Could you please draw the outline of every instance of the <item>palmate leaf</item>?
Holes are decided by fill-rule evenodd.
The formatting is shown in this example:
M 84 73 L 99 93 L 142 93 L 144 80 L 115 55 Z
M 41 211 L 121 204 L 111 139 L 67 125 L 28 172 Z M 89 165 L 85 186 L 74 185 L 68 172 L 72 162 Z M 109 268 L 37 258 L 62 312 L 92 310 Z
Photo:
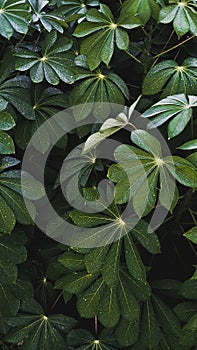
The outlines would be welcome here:
M 183 158 L 174 156 L 163 158 L 159 141 L 154 137 L 143 130 L 136 130 L 131 133 L 131 140 L 139 147 L 143 149 L 143 151 L 133 146 L 125 145 L 118 146 L 115 151 L 115 157 L 118 163 L 117 165 L 112 165 L 109 169 L 108 176 L 112 182 L 117 183 L 115 190 L 115 201 L 119 204 L 125 203 L 132 199 L 133 199 L 133 203 L 134 209 L 139 216 L 145 215 L 152 210 L 156 202 L 157 186 L 158 181 L 160 181 L 160 186 L 159 199 L 161 203 L 166 209 L 171 211 L 176 204 L 178 199 L 178 195 L 176 186 L 171 179 L 171 174 L 179 182 L 185 186 L 194 187 L 197 185 L 196 180 L 197 179 L 195 167 L 189 162 Z
M 59 350 L 66 348 L 65 334 L 67 333 L 76 325 L 77 321 L 70 317 L 66 316 L 62 314 L 55 314 L 47 316 L 44 313 L 44 311 L 40 305 L 33 299 L 29 299 L 28 301 L 24 301 L 21 306 L 21 312 L 15 317 L 7 318 L 7 323 L 13 330 L 5 336 L 5 340 L 10 343 L 15 343 L 22 342 L 21 350 L 35 350 L 39 348 L 45 350 L 50 350 L 54 349 Z
M 114 41 L 119 50 L 127 50 L 129 43 L 129 37 L 125 29 L 132 29 L 141 26 L 142 24 L 139 18 L 126 14 L 121 14 L 116 23 L 112 13 L 108 6 L 104 4 L 100 4 L 100 10 L 91 9 L 87 12 L 86 17 L 87 22 L 83 22 L 79 24 L 75 30 L 73 35 L 79 38 L 86 37 L 82 41 L 80 53 L 86 55 L 88 60 L 88 64 L 91 71 L 98 67 L 101 62 L 103 62 L 108 65 L 113 55 L 114 51 Z
M 163 61 L 159 63 L 155 66 L 149 70 L 148 74 L 147 74 L 143 83 L 143 93 L 146 95 L 151 95 L 155 94 L 159 92 L 163 89 L 162 93 L 161 98 L 172 95 L 180 93 L 189 94 L 195 94 L 197 87 L 197 59 L 193 58 L 186 58 L 180 66 L 173 60 L 169 60 Z
M 15 141 L 20 148 L 25 149 L 34 133 L 37 132 L 36 142 L 32 139 L 32 143 L 36 149 L 37 149 L 41 152 L 45 152 L 51 144 L 51 135 L 53 135 L 55 131 L 49 123 L 47 124 L 45 133 L 43 136 L 43 132 L 39 133 L 39 127 L 49 118 L 53 116 L 60 111 L 68 107 L 68 99 L 67 95 L 63 94 L 59 89 L 51 87 L 47 88 L 43 90 L 41 84 L 32 86 L 31 99 L 32 111 L 35 115 L 34 120 L 30 121 L 24 119 L 20 117 L 18 119 L 16 129 L 14 135 Z M 66 138 L 64 138 L 64 147 L 66 143 Z
M 1 171 L 0 178 L 0 224 L 1 228 L 0 229 L 1 233 L 10 233 L 13 229 L 17 221 L 22 224 L 28 225 L 32 224 L 32 220 L 26 207 L 24 200 L 22 196 L 23 194 L 27 199 L 29 208 L 34 216 L 35 210 L 34 204 L 29 200 L 35 200 L 42 197 L 44 193 L 41 184 L 32 177 L 26 173 L 22 173 L 24 180 L 23 184 L 21 184 L 21 170 L 14 170 L 4 171 L 5 169 L 13 166 L 20 162 L 15 159 L 10 157 L 6 157 L 0 160 L 0 166 Z M 35 188 L 38 188 L 36 193 Z
M 30 82 L 31 82 L 29 78 L 25 76 L 19 76 L 11 79 L 7 79 L 9 75 L 5 74 L 2 74 L 0 78 L 0 111 L 1 111 L 5 110 L 9 103 L 15 107 L 17 111 L 21 113 L 22 115 L 28 119 L 34 119 L 34 112 L 31 107 L 30 96 Z M 0 70 L 1 73 L 4 67 L 2 66 Z M 21 99 L 21 96 L 23 96 L 23 99 Z
M 1 0 L 0 3 L 0 31 L 1 35 L 7 39 L 11 39 L 10 38 L 14 33 L 14 31 L 25 34 L 27 32 L 30 18 L 29 7 L 26 1 L 25 0 L 21 0 L 14 2 L 11 0 Z
M 132 350 L 151 350 L 156 349 L 169 350 L 177 350 L 179 349 L 184 350 L 188 349 L 181 345 L 178 341 L 181 333 L 180 323 L 175 313 L 170 309 L 168 305 L 155 295 L 153 297 L 144 303 L 142 311 L 142 317 L 140 323 L 139 339 L 131 349 Z
M 44 41 L 42 45 L 42 49 L 40 54 L 27 49 L 19 50 L 14 54 L 18 57 L 16 61 L 16 69 L 20 71 L 25 71 L 30 70 L 30 74 L 31 80 L 35 83 L 40 83 L 45 79 L 52 85 L 58 85 L 60 80 L 66 83 L 70 84 L 74 82 L 74 78 L 72 69 L 74 57 L 74 53 L 68 51 L 72 46 L 72 41 L 66 37 L 61 39 L 57 40 L 57 31 L 52 31 L 47 34 Z
M 181 94 L 170 96 L 158 102 L 151 107 L 147 110 L 141 115 L 144 118 L 152 118 L 148 125 L 148 128 L 151 129 L 155 128 L 163 124 L 167 121 L 172 118 L 168 125 L 168 139 L 172 138 L 180 134 L 185 128 L 191 119 L 192 115 L 193 108 L 197 106 L 197 98 L 191 95 L 186 97 L 186 96 Z
M 161 204 L 168 210 L 172 210 L 178 198 L 177 197 L 176 188 L 170 177 L 166 167 L 165 166 L 165 159 L 162 159 L 161 145 L 157 139 L 143 130 L 137 130 L 131 133 L 131 139 L 137 146 L 142 148 L 143 151 L 133 146 L 125 145 L 118 146 L 115 151 L 115 157 L 118 163 L 119 164 L 113 165 L 109 168 L 108 175 L 111 181 L 117 183 L 115 190 L 115 201 L 120 204 L 128 202 L 132 199 L 135 212 L 141 217 L 141 216 L 145 215 L 152 210 L 156 202 L 157 194 L 157 184 L 160 179 L 160 192 L 159 196 Z M 187 164 L 190 168 L 190 163 Z
M 34 22 L 36 26 L 41 32 L 42 26 L 49 32 L 53 29 L 57 30 L 58 32 L 63 33 L 64 29 L 63 28 L 68 26 L 64 18 L 57 10 L 53 11 L 45 11 L 45 7 L 49 4 L 49 1 L 47 0 L 42 1 L 38 0 L 28 0 L 31 6 L 33 12 L 32 21 L 34 25 Z
M 184 1 L 172 0 L 168 6 L 164 6 L 161 10 L 159 19 L 161 24 L 162 23 L 167 24 L 173 22 L 173 27 L 179 38 L 190 31 L 192 34 L 197 35 L 197 26 L 196 13 L 197 15 L 196 9 L 196 5 L 193 1 L 189 0 Z
M 123 105 L 125 104 L 125 99 L 129 99 L 129 92 L 127 87 L 125 83 L 121 77 L 114 73 L 103 70 L 99 70 L 92 72 L 85 66 L 86 62 L 83 56 L 80 55 L 75 61 L 78 66 L 83 65 L 81 69 L 77 68 L 75 72 L 75 80 L 83 80 L 77 84 L 77 85 L 71 92 L 70 97 L 70 101 L 71 105 L 75 106 L 79 104 L 79 108 L 76 107 L 74 110 L 75 119 L 78 121 L 84 119 L 92 112 L 95 117 L 100 121 L 109 115 L 110 111 L 110 108 L 109 104 L 118 104 Z M 95 102 L 99 102 L 97 103 L 94 105 Z M 111 107 L 113 109 L 113 105 Z
M 126 0 L 123 4 L 122 9 L 122 13 L 128 14 L 129 13 L 133 15 L 138 15 L 145 25 L 152 16 L 156 21 L 158 20 L 160 8 L 158 4 L 155 0 Z
M 12 139 L 10 135 L 9 135 L 3 130 L 7 130 L 6 131 L 11 129 L 15 126 L 15 122 L 11 115 L 5 112 L 0 112 L 0 154 L 10 154 L 15 153 L 15 147 Z
M 97 338 L 96 338 L 88 331 L 84 329 L 76 329 L 78 330 L 74 330 L 70 331 L 67 337 L 68 345 L 73 348 L 71 349 L 80 350 L 114 350 L 119 348 L 119 347 L 115 341 L 112 332 L 109 330 L 104 330 L 99 334 Z
M 111 287 L 113 287 L 118 284 L 118 272 L 120 258 L 121 244 L 120 240 L 124 235 L 125 252 L 126 262 L 129 270 L 132 276 L 137 279 L 144 282 L 146 281 L 146 275 L 145 270 L 138 252 L 133 241 L 133 238 L 138 241 L 143 246 L 152 254 L 156 254 L 160 252 L 160 245 L 157 237 L 153 232 L 148 234 L 148 224 L 144 221 L 136 222 L 130 217 L 125 218 L 124 221 L 116 215 L 112 216 L 109 211 L 108 215 L 104 214 L 97 214 L 83 213 L 75 210 L 70 213 L 70 215 L 75 224 L 82 227 L 92 227 L 91 234 L 89 234 L 89 239 L 93 240 L 96 232 L 100 239 L 108 233 L 108 242 L 105 238 L 105 245 L 110 241 L 117 240 L 117 242 L 113 243 L 109 250 L 104 247 L 95 248 L 95 252 L 91 250 L 87 255 L 85 261 L 88 272 L 96 271 L 95 262 L 101 266 L 101 258 L 103 262 L 103 267 L 102 271 L 105 282 Z M 125 236 L 125 234 L 130 231 L 132 232 Z M 92 258 L 96 259 L 90 262 Z M 91 257 L 88 259 L 89 253 Z M 133 222 L 137 223 L 135 226 Z
M 88 262 L 87 266 L 87 270 L 79 271 L 78 262 L 74 274 L 73 269 L 73 263 L 70 263 L 70 252 L 65 252 L 60 259 L 63 263 L 65 268 L 69 269 L 73 272 L 62 277 L 57 280 L 55 286 L 57 289 L 61 289 L 65 292 L 73 293 L 77 295 L 77 309 L 81 316 L 87 318 L 93 318 L 96 314 L 99 320 L 104 326 L 109 327 L 116 326 L 120 318 L 121 317 L 129 323 L 134 323 L 139 319 L 140 307 L 139 300 L 145 300 L 149 297 L 151 292 L 149 284 L 133 278 L 125 267 L 118 267 L 119 270 L 118 285 L 112 288 L 108 286 L 102 275 L 102 270 L 103 264 L 96 273 L 90 273 L 88 269 L 92 265 Z M 98 248 L 89 251 L 89 253 L 84 253 L 84 260 L 82 261 L 89 261 L 91 257 L 98 255 Z M 81 261 L 82 254 L 78 253 L 72 253 L 76 257 L 78 254 Z M 87 260 L 85 258 L 89 256 Z
M 6 316 L 16 315 L 19 309 L 20 300 L 26 297 L 32 297 L 33 291 L 30 283 L 24 281 L 18 280 L 18 270 L 17 265 L 23 263 L 27 257 L 27 253 L 24 245 L 27 241 L 25 235 L 21 232 L 15 232 L 8 236 L 1 236 L 0 239 L 0 297 L 0 305 L 1 313 Z
M 14 57 L 10 48 L 7 48 L 3 56 L 3 59 L 0 65 L 0 111 L 5 110 L 10 104 L 16 108 L 19 113 L 20 113 L 28 119 L 34 119 L 34 113 L 32 110 L 30 100 L 30 88 L 31 82 L 29 78 L 25 76 L 18 76 L 14 78 L 10 78 L 11 74 L 15 72 L 15 64 L 16 58 Z M 21 100 L 21 95 L 23 97 Z
M 59 8 L 59 10 L 64 16 L 66 20 L 76 19 L 82 17 L 84 17 L 86 13 L 90 7 L 99 6 L 99 1 L 97 0 L 89 0 L 85 1 L 81 0 L 57 0 L 57 4 Z M 75 19 L 75 15 L 77 15 L 76 17 Z
M 186 280 L 181 286 L 179 294 L 186 299 L 186 298 L 192 300 L 190 301 L 185 301 L 177 305 L 174 309 L 175 312 L 179 319 L 184 323 L 180 337 L 180 344 L 186 347 L 192 347 L 196 345 L 197 341 L 197 301 L 196 303 L 197 297 L 197 280 L 195 277 L 195 273 L 194 276 L 190 279 Z

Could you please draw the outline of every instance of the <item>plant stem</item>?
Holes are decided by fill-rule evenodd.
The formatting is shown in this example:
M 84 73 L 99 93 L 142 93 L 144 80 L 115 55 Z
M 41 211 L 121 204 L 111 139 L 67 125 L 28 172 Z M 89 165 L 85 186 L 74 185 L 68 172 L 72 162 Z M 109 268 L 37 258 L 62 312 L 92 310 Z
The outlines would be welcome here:
M 189 41 L 195 37 L 195 35 L 192 35 L 192 36 L 186 39 L 180 43 L 172 47 L 167 50 L 164 51 L 153 57 L 154 58 L 160 57 L 160 56 L 164 55 L 164 54 L 169 52 L 173 50 L 178 47 L 179 47 Z
M 127 50 L 125 50 L 125 54 L 126 53 L 131 57 L 137 62 L 138 62 L 138 63 L 143 65 L 143 63 L 137 58 Z
M 173 30 L 170 35 L 167 41 L 163 47 L 161 52 L 163 52 L 165 50 L 171 39 L 174 34 L 174 30 Z M 159 57 L 157 57 L 152 66 L 153 67 L 156 63 L 158 61 Z

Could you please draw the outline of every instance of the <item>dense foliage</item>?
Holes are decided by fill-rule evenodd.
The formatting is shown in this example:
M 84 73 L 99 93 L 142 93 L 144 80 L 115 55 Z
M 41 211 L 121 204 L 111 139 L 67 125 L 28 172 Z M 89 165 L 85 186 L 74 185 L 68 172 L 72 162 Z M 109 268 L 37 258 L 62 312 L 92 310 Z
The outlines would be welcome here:
M 43 350 L 85 349 L 172 350 L 188 350 L 197 349 L 197 273 L 196 269 L 197 219 L 196 198 L 197 176 L 197 140 L 195 135 L 197 98 L 197 60 L 196 56 L 197 32 L 197 2 L 193 0 L 116 0 L 112 1 L 86 0 L 0 0 L 0 245 L 0 349 Z M 84 227 L 107 237 L 109 243 L 94 248 L 67 246 L 47 237 L 35 224 L 26 207 L 27 203 L 36 218 L 36 204 L 45 192 L 39 180 L 28 173 L 21 173 L 21 162 L 30 138 L 43 123 L 58 112 L 82 103 L 84 108 L 75 109 L 73 113 L 76 122 L 84 122 L 59 140 L 49 155 L 45 171 L 46 191 L 57 212 L 65 219 L 79 227 Z M 73 199 L 73 206 L 64 198 L 60 185 L 60 170 L 65 157 L 74 148 L 73 157 L 70 161 L 71 173 L 62 173 L 68 192 Z M 114 160 L 97 159 L 97 146 L 107 139 L 120 142 L 114 150 Z M 77 175 L 80 195 L 86 200 L 101 206 L 99 212 L 94 213 L 80 210 L 74 205 L 79 201 L 73 185 Z M 150 230 L 148 225 L 156 207 L 164 208 L 168 214 L 161 225 Z M 33 146 L 44 154 L 50 145 L 53 132 L 52 126 Z M 128 106 L 127 112 L 119 114 L 97 107 L 96 102 L 114 103 Z M 122 218 L 122 214 L 130 200 L 132 204 L 132 212 L 137 219 L 137 224 L 133 228 L 130 216 Z M 135 108 L 141 115 L 140 119 L 147 122 L 144 129 L 137 127 L 132 113 Z M 105 179 L 109 183 L 101 201 L 99 197 L 98 184 Z M 161 139 L 155 131 L 157 127 L 172 154 L 164 154 Z M 91 111 L 95 121 L 87 124 Z M 112 203 L 107 207 L 107 197 L 112 198 Z M 75 147 L 84 143 L 83 151 Z M 89 238 L 92 245 L 93 233 Z M 26 180 L 21 182 L 21 174 Z

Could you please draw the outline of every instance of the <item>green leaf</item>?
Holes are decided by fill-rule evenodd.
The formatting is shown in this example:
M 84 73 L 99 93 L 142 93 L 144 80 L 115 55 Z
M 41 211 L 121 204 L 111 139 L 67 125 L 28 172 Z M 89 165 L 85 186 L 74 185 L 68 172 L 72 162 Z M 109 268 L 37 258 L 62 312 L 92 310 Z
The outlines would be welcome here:
M 104 120 L 108 117 L 110 113 L 110 108 L 115 114 L 119 114 L 121 110 L 121 106 L 113 106 L 113 104 L 125 105 L 125 98 L 128 99 L 129 95 L 128 89 L 125 83 L 121 77 L 114 73 L 103 70 L 103 71 L 90 72 L 89 70 L 83 70 L 83 74 L 76 79 L 83 79 L 83 81 L 78 83 L 76 87 L 71 91 L 70 97 L 70 101 L 71 105 L 76 106 L 73 111 L 76 121 L 80 121 L 84 119 L 92 112 L 95 117 L 100 122 Z M 77 105 L 81 105 L 78 108 Z
M 104 292 L 103 295 L 98 316 L 98 320 L 102 323 L 101 324 L 108 328 L 115 327 L 117 324 L 119 320 L 120 316 L 118 302 L 116 294 L 114 289 L 110 289 L 107 287 Z
M 4 286 L 1 282 L 0 284 L 0 308 L 3 315 L 7 316 L 16 315 L 19 309 L 20 304 L 20 300 L 13 295 L 11 291 L 10 285 L 6 286 Z
M 153 305 L 160 324 L 162 328 L 167 335 L 169 334 L 173 334 L 174 336 L 179 337 L 181 329 L 179 321 L 175 314 L 161 299 L 154 295 L 153 298 Z
M 122 12 L 128 15 L 128 13 L 132 15 L 138 15 L 144 24 L 146 24 L 151 17 L 152 17 L 157 20 L 158 18 L 160 8 L 158 4 L 155 0 L 128 0 L 123 3 Z
M 148 301 L 143 304 L 142 318 L 140 328 L 140 343 L 143 350 L 146 346 L 147 349 L 154 349 L 158 348 L 159 343 L 160 339 L 160 331 L 157 319 L 151 302 L 149 301 Z
M 59 257 L 59 260 L 67 269 L 75 271 L 82 270 L 85 268 L 84 260 L 84 256 L 80 254 L 77 254 L 73 252 L 65 252 L 64 254 Z
M 150 69 L 144 80 L 143 85 L 143 94 L 148 95 L 153 95 L 159 92 L 163 89 L 161 97 L 165 97 L 181 93 L 188 94 L 195 94 L 197 83 L 196 79 L 197 75 L 197 59 L 188 57 L 190 58 L 185 59 L 180 66 L 173 60 L 162 61 Z
M 99 131 L 89 136 L 85 143 L 83 151 L 83 153 L 89 152 L 90 151 L 97 146 L 97 145 L 108 137 L 117 132 L 123 128 L 128 124 L 128 120 L 126 116 L 122 113 L 121 113 L 114 119 L 111 118 L 106 120 L 102 125 Z
M 0 3 L 0 31 L 2 36 L 9 40 L 14 33 L 14 31 L 24 34 L 27 33 L 30 16 L 28 4 L 27 2 L 23 0 L 19 0 L 18 2 L 14 2 L 11 0 L 7 0 L 3 1 L 3 0 Z
M 197 149 L 197 139 L 196 139 L 189 141 L 178 147 L 178 149 L 185 150 L 190 150 Z
M 10 171 L 4 172 L 0 174 L 0 184 L 1 186 L 5 186 L 11 189 L 27 198 L 31 200 L 36 200 L 42 197 L 45 193 L 45 191 L 43 187 L 40 182 L 35 179 L 31 175 L 24 171 L 16 170 L 12 170 Z
M 54 349 L 61 350 L 66 347 L 66 343 L 62 333 L 67 333 L 72 327 L 76 325 L 76 321 L 72 318 L 61 314 L 56 314 L 47 316 L 42 313 L 42 307 L 40 311 L 38 307 L 38 313 L 35 309 L 25 313 L 19 313 L 16 317 L 8 318 L 7 321 L 8 325 L 14 329 L 6 335 L 6 341 L 14 344 L 23 341 L 23 349 L 36 350 L 36 348 L 41 348 L 44 350 L 50 350 Z M 35 307 L 37 303 L 33 303 Z
M 131 289 L 138 300 L 143 301 L 149 299 L 149 298 L 151 294 L 151 289 L 149 284 L 147 283 L 145 284 L 139 280 L 134 278 L 133 277 L 126 269 L 122 269 L 121 267 L 120 272 L 120 276 L 122 276 L 126 278 L 127 280 L 127 284 L 131 286 Z
M 0 192 L 2 196 L 13 212 L 15 217 L 17 221 L 18 222 L 22 224 L 27 225 L 33 224 L 33 220 L 30 216 L 29 214 L 29 210 L 31 210 L 31 214 L 34 218 L 36 215 L 36 211 L 34 206 L 32 202 L 28 201 L 28 209 L 27 208 L 21 195 L 3 186 L 0 186 Z
M 175 0 L 170 2 L 170 5 L 166 6 L 163 7 L 160 12 L 160 18 L 159 16 L 160 23 L 168 24 L 169 23 L 173 22 L 173 27 L 179 38 L 185 34 L 190 30 L 192 34 L 197 35 L 197 30 L 196 15 L 195 4 L 189 1 L 181 1 L 179 2 Z
M 196 244 L 197 244 L 197 226 L 195 226 L 188 231 L 183 234 L 183 236 L 184 236 L 191 241 Z
M 117 290 L 118 299 L 120 304 L 120 312 L 122 317 L 132 323 L 137 320 L 139 320 L 140 312 L 140 307 L 138 302 L 136 298 L 133 293 L 133 286 L 129 279 L 127 279 L 122 273 L 119 279 L 119 284 Z
M 165 160 L 165 164 L 167 168 L 174 177 L 178 181 L 185 186 L 192 187 L 196 187 L 197 185 L 197 172 L 194 166 L 190 162 L 183 158 L 176 156 L 172 156 L 174 157 L 166 157 Z
M 13 212 L 10 207 L 6 204 L 5 200 L 0 196 L 0 225 L 1 229 L 0 229 L 2 233 L 10 233 L 14 229 L 16 222 L 16 220 Z M 9 217 L 9 221 L 8 219 Z
M 153 156 L 157 157 L 161 157 L 161 145 L 159 141 L 153 136 L 149 133 L 144 130 L 137 129 L 139 130 L 132 131 L 131 135 L 131 139 L 133 143 L 141 148 L 147 152 L 152 154 Z
M 39 54 L 26 49 L 18 51 L 14 54 L 18 57 L 16 61 L 16 69 L 20 71 L 25 71 L 30 69 L 30 75 L 31 79 L 34 83 L 38 83 L 43 82 L 44 78 L 52 85 L 58 85 L 60 80 L 66 83 L 70 84 L 74 82 L 74 77 L 72 68 L 73 64 L 74 56 L 71 52 L 67 52 L 72 46 L 72 42 L 69 38 L 64 38 L 57 40 L 57 31 L 53 31 L 46 35 L 46 36 L 42 46 L 42 52 Z
M 53 29 L 57 30 L 58 32 L 63 33 L 63 28 L 67 26 L 65 22 L 64 21 L 64 17 L 59 15 L 61 14 L 57 11 L 49 11 L 51 12 L 46 11 L 45 7 L 48 3 L 48 1 L 44 1 L 28 0 L 31 6 L 34 13 L 33 12 L 32 22 L 37 24 L 36 25 L 36 26 L 41 32 L 43 27 L 49 32 Z
M 127 235 L 124 240 L 125 242 L 125 257 L 127 266 L 129 271 L 134 278 L 141 281 L 141 282 L 146 283 L 146 272 L 144 264 L 143 264 L 136 247 L 130 235 Z
M 123 346 L 129 346 L 135 344 L 138 338 L 139 327 L 139 323 L 137 319 L 135 322 L 124 320 L 126 319 L 121 319 L 120 322 L 119 322 L 115 332 L 116 339 L 117 339 L 119 344 Z
M 183 297 L 190 300 L 197 300 L 197 279 L 187 279 L 182 285 L 180 289 L 179 294 Z
M 119 277 L 119 269 L 121 250 L 121 240 L 116 241 L 118 242 L 113 243 L 103 262 L 102 275 L 105 282 L 110 288 L 113 288 L 118 285 Z
M 148 224 L 144 220 L 140 220 L 135 227 L 132 228 L 131 233 L 134 238 L 139 241 L 139 242 L 146 250 L 152 254 L 156 254 L 160 253 L 160 244 L 159 240 L 157 236 L 154 232 L 150 232 L 148 228 Z
M 98 276 L 90 274 L 89 274 L 85 271 L 83 271 L 81 272 L 69 274 L 57 280 L 55 286 L 56 289 L 63 289 L 63 290 L 73 294 L 78 294 L 82 292 L 84 290 L 89 287 L 96 278 Z
M 49 148 L 54 139 L 56 132 L 53 127 L 53 123 L 48 122 L 46 126 L 45 133 L 39 131 L 39 127 L 51 117 L 69 106 L 68 97 L 60 90 L 56 88 L 52 87 L 47 88 L 43 90 L 43 87 L 39 84 L 32 87 L 31 102 L 31 108 L 34 115 L 34 120 L 31 121 L 22 119 L 22 118 L 18 120 L 14 135 L 15 141 L 20 148 L 25 149 L 34 133 L 36 132 L 36 138 L 31 139 L 31 144 L 39 151 L 43 153 Z
M 155 104 L 141 115 L 144 118 L 151 118 L 151 120 L 148 124 L 148 128 L 151 129 L 155 128 L 161 125 L 171 118 L 173 118 L 168 125 L 168 135 L 169 139 L 174 137 L 180 134 L 185 128 L 190 120 L 192 116 L 192 108 L 197 107 L 197 101 L 195 96 L 190 96 L 186 97 L 183 93 L 178 95 L 170 96 L 160 101 Z
M 81 48 L 80 50 L 82 54 L 87 56 L 88 64 L 91 71 L 98 67 L 101 62 L 103 62 L 108 65 L 113 55 L 114 51 L 114 41 L 120 50 L 127 50 L 129 42 L 127 33 L 121 28 L 128 28 L 130 29 L 138 27 L 142 25 L 140 19 L 135 16 L 127 16 L 121 15 L 116 22 L 108 6 L 104 4 L 100 4 L 100 10 L 91 9 L 87 12 L 86 17 L 87 22 L 83 22 L 79 24 L 75 30 L 73 35 L 78 38 L 85 37 L 82 41 Z
M 197 341 L 197 312 L 188 322 L 184 327 L 183 326 L 182 333 L 180 339 L 180 343 L 184 345 L 186 345 L 192 347 L 196 345 Z
M 14 120 L 12 116 L 6 112 L 0 112 L 0 130 L 9 130 L 11 129 L 16 125 Z
M 98 315 L 100 308 L 101 303 L 102 305 L 102 299 L 105 288 L 106 288 L 103 280 L 101 278 L 97 280 L 86 290 L 86 291 L 80 294 L 77 301 L 77 309 L 80 314 L 81 317 L 89 318 L 93 318 L 96 315 Z
M 11 154 L 15 153 L 15 149 L 13 141 L 11 137 L 12 136 L 10 136 L 5 132 L 0 130 L 0 153 L 3 154 Z
M 4 110 L 10 104 L 14 106 L 25 118 L 30 119 L 30 120 L 35 119 L 35 115 L 34 110 L 32 110 L 30 99 L 30 80 L 28 77 L 24 76 L 18 76 L 12 79 L 8 79 L 9 77 L 10 72 L 9 70 L 5 70 L 5 66 L 4 68 L 2 62 L 2 72 L 0 80 L 0 111 Z M 7 61 L 7 57 L 6 56 L 2 59 Z M 23 98 L 21 101 L 21 96 L 23 96 Z M 11 57 L 11 52 L 10 55 Z
M 89 250 L 91 251 L 85 255 L 85 262 L 86 268 L 89 273 L 96 273 L 100 271 L 103 265 L 104 259 L 109 249 L 109 245 L 101 247 L 100 247 L 93 249 Z
M 177 305 L 174 309 L 174 311 L 178 317 L 182 322 L 188 322 L 193 315 L 197 312 L 197 302 L 181 302 L 181 303 Z

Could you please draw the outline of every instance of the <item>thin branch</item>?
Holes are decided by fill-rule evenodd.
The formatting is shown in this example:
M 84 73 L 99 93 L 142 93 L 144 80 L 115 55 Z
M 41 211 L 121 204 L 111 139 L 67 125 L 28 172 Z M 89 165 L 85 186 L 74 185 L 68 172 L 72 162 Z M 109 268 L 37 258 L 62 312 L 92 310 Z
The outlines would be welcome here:
M 127 50 L 125 50 L 125 54 L 126 53 L 131 57 L 137 62 L 138 62 L 138 63 L 143 65 L 143 63 L 137 58 Z
M 179 47 L 187 42 L 191 40 L 196 36 L 194 35 L 192 35 L 192 36 L 186 39 L 180 43 L 172 47 L 167 50 L 164 51 L 153 57 L 154 59 L 163 55 L 166 53 L 167 53 L 177 48 L 178 47 Z

